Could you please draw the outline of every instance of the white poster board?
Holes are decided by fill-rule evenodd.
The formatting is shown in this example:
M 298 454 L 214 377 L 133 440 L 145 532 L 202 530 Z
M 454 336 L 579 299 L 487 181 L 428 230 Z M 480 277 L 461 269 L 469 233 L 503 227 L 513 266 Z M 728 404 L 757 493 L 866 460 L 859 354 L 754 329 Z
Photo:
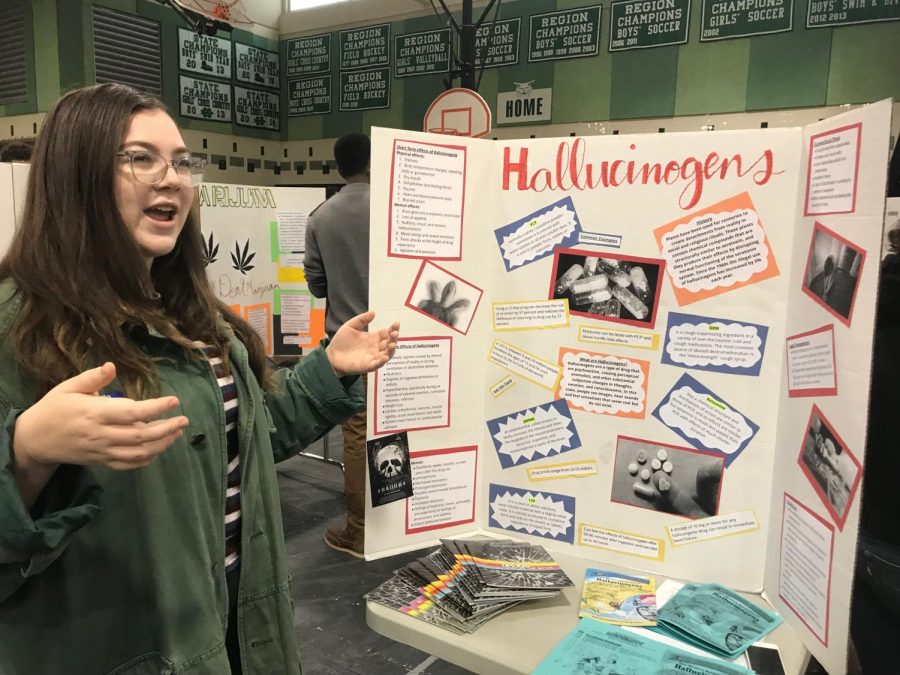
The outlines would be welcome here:
M 478 530 L 522 538 L 583 557 L 685 579 L 715 581 L 744 591 L 765 592 L 830 672 L 843 673 L 864 443 L 877 266 L 863 259 L 881 246 L 890 104 L 881 102 L 803 129 L 525 140 L 491 142 L 382 129 L 373 130 L 370 307 L 383 317 L 401 320 L 403 339 L 391 378 L 379 373 L 369 379 L 369 437 L 405 432 L 411 460 L 413 497 L 375 507 L 367 500 L 366 555 L 374 558 Z M 850 480 L 829 509 L 803 466 L 801 442 L 817 409 L 823 411 L 819 447 Z M 470 494 L 460 483 L 466 464 L 448 464 L 443 483 L 419 459 L 448 456 L 462 449 L 477 456 Z M 790 575 L 815 560 L 826 573 L 807 588 Z M 777 597 L 780 580 L 794 604 L 828 587 L 831 595 L 793 610 Z M 383 424 L 417 405 L 422 410 L 407 424 Z M 821 625 L 832 638 L 821 641 L 803 624 Z M 441 370 L 438 343 L 450 355 L 448 371 Z M 787 354 L 793 346 L 791 387 L 788 392 Z M 436 519 L 415 510 L 431 503 Z M 830 255 L 834 274 L 820 276 Z
M 26 195 L 30 165 L 26 163 L 14 162 L 16 163 L 0 163 L 0 256 L 6 251 L 11 241 L 17 225 L 21 217 Z
M 325 199 L 325 189 L 319 188 L 258 187 L 228 184 L 204 183 L 199 187 L 200 213 L 208 276 L 218 297 L 252 325 L 260 335 L 270 355 L 299 355 L 303 347 L 315 347 L 324 335 L 324 300 L 315 299 L 307 289 L 302 263 L 306 222 L 310 212 Z

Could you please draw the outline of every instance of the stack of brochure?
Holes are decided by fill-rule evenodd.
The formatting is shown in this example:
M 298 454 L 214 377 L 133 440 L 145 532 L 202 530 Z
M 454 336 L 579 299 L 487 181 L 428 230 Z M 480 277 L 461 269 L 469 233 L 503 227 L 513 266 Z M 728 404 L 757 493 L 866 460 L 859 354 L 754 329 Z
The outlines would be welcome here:
M 776 628 L 782 621 L 781 617 L 743 598 L 729 589 L 715 584 L 698 585 L 686 583 L 683 588 L 659 609 L 656 630 L 722 657 L 732 659 L 745 651 L 752 644 Z
M 582 618 L 573 631 L 568 634 L 533 671 L 533 675 L 563 675 L 603 673 L 638 675 L 669 675 L 675 673 L 688 673 L 692 675 L 752 675 L 752 671 L 738 665 L 690 653 L 615 626 Z
M 573 583 L 543 547 L 513 540 L 442 540 L 442 546 L 428 555 L 417 559 L 396 572 L 393 577 L 365 596 L 369 600 L 457 633 L 473 632 L 484 622 L 516 604 L 526 600 L 552 597 Z

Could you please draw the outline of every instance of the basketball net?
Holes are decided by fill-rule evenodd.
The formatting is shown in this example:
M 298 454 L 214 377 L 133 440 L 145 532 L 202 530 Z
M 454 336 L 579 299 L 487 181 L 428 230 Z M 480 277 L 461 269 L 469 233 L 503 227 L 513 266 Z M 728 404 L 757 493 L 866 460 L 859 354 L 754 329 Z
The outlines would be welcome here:
M 243 0 L 171 0 L 184 9 L 211 20 L 225 23 L 234 27 L 239 26 L 250 26 L 254 23 L 247 15 Z

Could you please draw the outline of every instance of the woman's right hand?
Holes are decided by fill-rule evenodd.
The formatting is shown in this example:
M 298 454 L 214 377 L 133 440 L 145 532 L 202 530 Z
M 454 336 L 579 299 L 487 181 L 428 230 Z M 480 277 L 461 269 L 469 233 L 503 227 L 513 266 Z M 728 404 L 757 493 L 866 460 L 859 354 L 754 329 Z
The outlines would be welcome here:
M 113 363 L 106 363 L 101 367 L 86 371 L 59 384 L 17 418 L 14 434 L 14 451 L 19 469 L 36 464 L 49 468 L 60 464 L 99 465 L 118 470 L 141 468 L 148 465 L 177 439 L 188 424 L 188 419 L 183 416 L 155 419 L 178 406 L 179 400 L 173 396 L 137 401 L 131 399 L 100 396 L 99 392 L 114 380 L 116 372 Z

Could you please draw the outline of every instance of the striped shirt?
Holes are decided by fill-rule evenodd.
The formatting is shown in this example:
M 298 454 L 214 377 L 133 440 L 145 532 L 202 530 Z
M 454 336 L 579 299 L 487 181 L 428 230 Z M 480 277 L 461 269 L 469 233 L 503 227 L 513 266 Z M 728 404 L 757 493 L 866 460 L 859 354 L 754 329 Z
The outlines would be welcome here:
M 241 532 L 241 505 L 240 501 L 241 475 L 239 456 L 238 425 L 238 403 L 237 392 L 233 377 L 228 373 L 222 360 L 212 348 L 204 346 L 203 349 L 212 368 L 222 394 L 225 412 L 225 425 L 228 459 L 226 493 L 226 504 L 224 524 L 225 528 L 225 569 L 228 573 L 239 566 Z

